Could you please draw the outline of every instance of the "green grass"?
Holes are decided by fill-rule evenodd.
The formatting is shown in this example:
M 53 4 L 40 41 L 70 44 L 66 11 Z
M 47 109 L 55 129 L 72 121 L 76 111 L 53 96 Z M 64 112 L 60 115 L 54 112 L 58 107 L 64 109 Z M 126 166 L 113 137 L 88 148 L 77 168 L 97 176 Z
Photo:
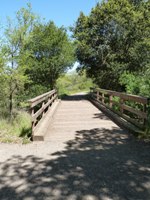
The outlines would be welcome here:
M 30 116 L 27 112 L 23 111 L 17 111 L 13 117 L 13 119 L 11 120 L 7 118 L 1 117 L 0 122 L 0 142 L 7 143 L 26 143 L 30 142 L 31 130 L 31 120 Z

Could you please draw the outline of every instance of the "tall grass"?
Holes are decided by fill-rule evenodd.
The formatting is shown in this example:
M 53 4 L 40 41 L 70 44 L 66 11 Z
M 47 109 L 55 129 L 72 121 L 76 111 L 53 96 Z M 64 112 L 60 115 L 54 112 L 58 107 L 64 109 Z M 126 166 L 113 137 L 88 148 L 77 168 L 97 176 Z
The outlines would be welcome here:
M 0 119 L 0 142 L 9 143 L 26 143 L 30 141 L 31 131 L 31 120 L 30 116 L 27 112 L 23 111 L 16 111 L 14 114 L 12 119 L 11 120 L 7 117 L 4 115 L 2 116 L 1 114 Z

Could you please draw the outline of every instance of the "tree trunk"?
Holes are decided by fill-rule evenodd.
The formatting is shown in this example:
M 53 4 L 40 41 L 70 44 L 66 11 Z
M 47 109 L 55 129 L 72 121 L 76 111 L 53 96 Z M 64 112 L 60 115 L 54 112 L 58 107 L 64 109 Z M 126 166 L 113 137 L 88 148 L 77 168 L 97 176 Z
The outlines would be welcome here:
M 12 92 L 9 97 L 9 107 L 10 119 L 12 119 L 12 115 L 13 105 L 13 97 Z

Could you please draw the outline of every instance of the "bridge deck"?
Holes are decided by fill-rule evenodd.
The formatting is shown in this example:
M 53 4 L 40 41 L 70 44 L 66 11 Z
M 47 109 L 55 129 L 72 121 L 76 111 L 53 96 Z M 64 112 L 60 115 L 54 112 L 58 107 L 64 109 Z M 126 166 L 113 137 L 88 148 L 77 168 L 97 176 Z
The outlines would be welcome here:
M 119 127 L 113 122 L 104 114 L 87 100 L 86 99 L 84 95 L 78 95 L 74 96 L 70 96 L 65 98 L 67 99 L 62 100 L 60 105 L 54 117 L 53 121 L 49 126 L 47 134 L 45 138 L 45 141 L 58 142 L 64 142 L 75 137 L 76 133 L 80 131 L 94 129 L 106 129 L 111 130 L 116 128 L 119 129 Z
M 149 155 L 150 149 L 150 144 L 136 140 L 132 135 L 121 129 L 96 108 L 89 102 L 77 96 L 75 99 L 67 99 L 62 101 L 55 116 L 52 126 L 51 126 L 44 142 L 36 142 L 26 145 L 20 145 L 0 144 L 0 200 L 13 200 L 11 199 L 22 200 L 28 199 L 35 200 L 128 200 L 150 200 L 150 159 Z

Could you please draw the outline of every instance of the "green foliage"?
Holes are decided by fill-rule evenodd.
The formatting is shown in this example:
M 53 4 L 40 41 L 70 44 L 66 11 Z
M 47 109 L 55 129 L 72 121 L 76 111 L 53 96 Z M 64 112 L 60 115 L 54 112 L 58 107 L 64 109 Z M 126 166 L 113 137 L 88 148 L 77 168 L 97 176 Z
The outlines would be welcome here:
M 15 20 L 8 19 L 7 27 L 5 29 L 5 39 L 2 44 L 0 50 L 0 79 L 1 83 L 0 88 L 0 107 L 5 106 L 9 110 L 10 118 L 13 114 L 13 108 L 17 107 L 21 103 L 31 97 L 36 96 L 53 88 L 57 79 L 61 73 L 63 73 L 71 66 L 74 61 L 74 46 L 68 37 L 66 32 L 64 28 L 60 28 L 56 27 L 54 23 L 50 22 L 46 24 L 39 22 L 39 17 L 35 15 L 32 11 L 31 5 L 27 3 L 27 8 L 21 8 L 16 14 Z
M 120 79 L 120 83 L 125 86 L 126 91 L 128 92 L 126 93 L 133 94 L 139 94 L 140 90 L 139 92 L 140 88 L 139 87 L 140 81 L 139 77 L 138 77 L 131 73 L 124 72 L 121 76 Z
M 57 78 L 69 68 L 74 61 L 74 45 L 67 35 L 66 31 L 63 27 L 59 28 L 52 22 L 45 24 L 39 21 L 39 17 L 32 12 L 31 4 L 27 4 L 27 8 L 22 8 L 17 12 L 14 20 L 8 19 L 7 25 L 5 28 L 4 40 L 0 43 L 0 114 L 1 118 L 0 123 L 0 141 L 22 141 L 22 139 L 18 139 L 19 136 L 26 138 L 31 128 L 31 123 L 27 114 L 23 112 L 16 115 L 16 110 L 22 109 L 26 108 L 26 100 L 31 97 L 36 96 L 53 88 Z
M 150 14 L 149 9 L 150 5 L 150 1 L 140 0 L 110 0 L 108 1 L 103 1 L 99 3 L 92 9 L 90 15 L 86 16 L 81 12 L 74 27 L 72 29 L 74 38 L 76 39 L 76 52 L 77 58 L 80 63 L 80 70 L 85 69 L 88 76 L 92 78 L 99 87 L 109 89 L 126 92 L 139 95 L 150 97 L 150 26 Z M 134 108 L 140 108 L 141 105 L 139 105 L 132 103 Z M 115 106 L 114 110 L 118 110 L 117 106 Z
M 56 85 L 58 89 L 59 95 L 68 94 L 66 95 L 73 94 L 79 92 L 88 92 L 91 86 L 92 88 L 93 84 L 93 83 L 91 79 L 86 77 L 86 76 L 85 72 L 81 74 L 78 74 L 74 72 L 70 74 L 66 74 L 62 76 L 57 80 L 57 84 Z
M 113 0 L 109 0 L 97 5 L 95 8 L 93 8 L 89 16 L 85 16 L 82 12 L 80 15 L 73 30 L 74 37 L 77 39 L 77 46 L 76 53 L 82 69 L 86 69 L 88 76 L 92 77 L 95 82 L 101 87 L 116 90 L 123 90 L 123 89 L 119 82 L 120 77 L 124 71 L 135 72 L 140 72 L 146 69 L 150 59 L 150 45 L 149 41 L 150 31 L 150 14 L 149 9 L 150 1 L 144 1 Z
M 138 73 L 133 73 L 125 72 L 125 73 L 121 75 L 120 80 L 120 84 L 124 86 L 125 86 L 126 92 L 132 94 L 140 95 L 143 96 L 150 97 L 150 69 L 146 69 L 148 70 L 145 70 L 145 72 L 143 72 L 136 74 Z
M 73 64 L 74 60 L 74 49 L 73 44 L 69 39 L 64 28 L 57 28 L 53 22 L 50 22 L 46 24 L 39 24 L 35 26 L 32 32 L 32 36 L 30 41 L 26 47 L 31 53 L 31 55 L 29 59 L 29 67 L 26 73 L 32 82 L 31 85 L 32 87 L 33 83 L 35 88 L 35 85 L 40 86 L 47 88 L 47 90 L 54 88 L 57 78 L 69 68 Z
M 16 100 L 19 93 L 23 92 L 24 88 L 24 84 L 28 82 L 28 78 L 25 72 L 28 66 L 26 61 L 28 57 L 28 51 L 24 52 L 24 47 L 29 37 L 33 25 L 36 21 L 36 18 L 33 13 L 32 13 L 30 4 L 29 3 L 27 8 L 23 8 L 18 11 L 16 15 L 16 22 L 15 20 L 13 21 L 9 19 L 8 20 L 7 26 L 5 30 L 5 41 L 3 44 L 1 48 L 2 58 L 4 61 L 3 63 L 3 67 L 2 71 L 0 75 L 0 79 L 4 79 L 4 83 L 0 86 L 1 91 L 1 95 L 5 98 L 2 99 L 7 103 L 6 107 L 10 107 L 9 108 L 10 117 L 12 117 L 13 107 L 15 102 L 17 104 Z
M 7 27 L 5 29 L 5 40 L 1 41 L 0 50 L 0 116 L 2 116 L 0 122 L 0 141 L 10 141 L 14 140 L 18 143 L 18 135 L 26 139 L 31 127 L 31 123 L 28 114 L 19 112 L 14 116 L 13 109 L 25 108 L 26 104 L 25 100 L 43 93 L 57 86 L 60 94 L 69 94 L 78 92 L 87 91 L 94 83 L 103 88 L 123 91 L 125 90 L 129 93 L 147 96 L 150 96 L 150 32 L 150 14 L 149 10 L 150 2 L 142 0 L 110 0 L 97 4 L 92 10 L 89 16 L 86 16 L 81 12 L 74 28 L 72 28 L 73 34 L 77 41 L 71 41 L 67 35 L 66 31 L 63 27 L 59 28 L 51 21 L 45 24 L 40 21 L 39 17 L 32 12 L 31 4 L 27 4 L 27 8 L 21 8 L 16 14 L 15 20 L 8 19 Z M 64 74 L 72 65 L 75 61 L 75 52 L 80 65 L 79 70 L 82 74 Z M 93 82 L 89 79 L 85 76 L 92 78 Z

